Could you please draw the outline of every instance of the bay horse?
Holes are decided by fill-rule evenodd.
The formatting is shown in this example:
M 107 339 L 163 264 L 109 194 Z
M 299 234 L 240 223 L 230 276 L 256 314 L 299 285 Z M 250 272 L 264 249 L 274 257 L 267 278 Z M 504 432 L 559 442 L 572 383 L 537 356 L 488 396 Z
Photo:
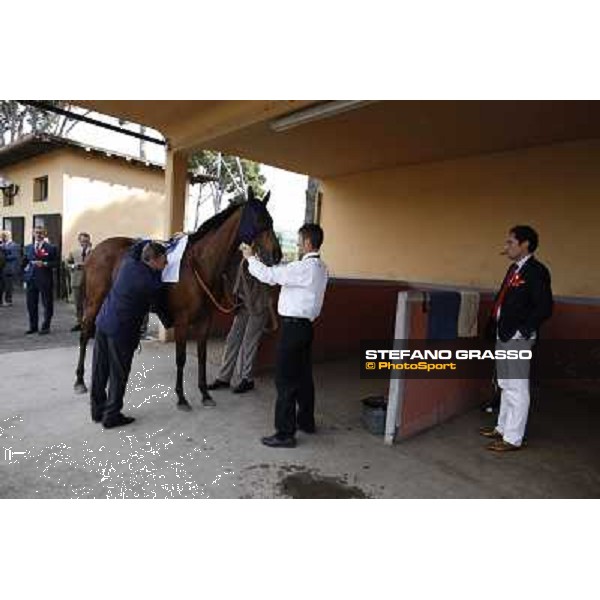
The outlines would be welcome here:
M 266 207 L 270 195 L 269 191 L 262 200 L 255 197 L 250 186 L 247 201 L 233 204 L 202 224 L 198 230 L 189 236 L 187 247 L 181 260 L 179 282 L 166 284 L 166 296 L 169 313 L 173 320 L 176 349 L 176 361 L 177 373 L 175 390 L 178 398 L 177 407 L 182 410 L 192 410 L 185 396 L 183 384 L 183 372 L 186 361 L 186 343 L 189 326 L 193 326 L 197 343 L 198 385 L 204 406 L 215 406 L 207 389 L 206 372 L 206 346 L 212 314 L 215 307 L 229 313 L 233 308 L 223 309 L 216 296 L 222 288 L 222 275 L 235 264 L 235 258 L 240 256 L 238 249 L 241 242 L 251 244 L 266 265 L 279 264 L 283 255 L 273 228 L 273 221 Z M 94 248 L 84 266 L 85 305 L 80 338 L 79 359 L 76 373 L 75 392 L 87 393 L 84 379 L 85 356 L 88 341 L 94 334 L 95 320 L 124 256 L 129 252 L 135 242 L 132 238 L 114 237 L 102 241 Z

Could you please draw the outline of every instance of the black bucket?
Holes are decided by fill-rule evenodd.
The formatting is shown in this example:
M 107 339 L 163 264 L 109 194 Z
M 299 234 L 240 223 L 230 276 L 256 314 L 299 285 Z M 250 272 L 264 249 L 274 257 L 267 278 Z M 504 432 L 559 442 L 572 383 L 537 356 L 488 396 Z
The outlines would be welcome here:
M 372 434 L 380 436 L 384 435 L 385 431 L 385 427 L 387 407 L 387 399 L 382 396 L 370 396 L 361 400 L 363 406 L 362 407 L 361 421 L 364 427 Z

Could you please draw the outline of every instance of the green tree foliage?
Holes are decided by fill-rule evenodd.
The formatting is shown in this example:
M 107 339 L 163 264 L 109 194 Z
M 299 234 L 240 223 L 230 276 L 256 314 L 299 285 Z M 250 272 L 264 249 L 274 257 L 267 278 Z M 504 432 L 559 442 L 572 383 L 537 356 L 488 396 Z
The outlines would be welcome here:
M 218 182 L 222 195 L 235 196 L 241 193 L 250 184 L 259 197 L 265 194 L 264 186 L 266 180 L 260 171 L 260 164 L 246 159 L 223 155 L 212 151 L 200 151 L 191 155 L 189 159 L 190 170 L 218 178 Z

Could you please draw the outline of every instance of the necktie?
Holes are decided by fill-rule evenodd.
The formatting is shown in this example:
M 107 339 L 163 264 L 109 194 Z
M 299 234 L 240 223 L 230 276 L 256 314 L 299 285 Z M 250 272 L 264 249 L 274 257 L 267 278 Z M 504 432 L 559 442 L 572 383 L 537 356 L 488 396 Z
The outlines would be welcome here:
M 517 271 L 517 264 L 513 263 L 508 270 L 504 280 L 497 298 L 493 306 L 492 315 L 497 319 L 499 310 L 502 305 L 504 298 L 510 286 Z
M 84 246 L 82 252 L 82 262 L 84 262 L 87 254 L 87 246 Z

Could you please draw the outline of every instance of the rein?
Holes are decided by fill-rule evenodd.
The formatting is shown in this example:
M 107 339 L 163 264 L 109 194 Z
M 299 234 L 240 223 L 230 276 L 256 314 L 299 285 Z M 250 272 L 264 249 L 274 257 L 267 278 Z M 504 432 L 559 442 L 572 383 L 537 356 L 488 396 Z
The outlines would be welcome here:
M 201 288 L 206 294 L 212 302 L 217 309 L 221 312 L 225 314 L 230 314 L 242 305 L 239 303 L 234 303 L 231 307 L 227 308 L 221 305 L 211 292 L 208 286 L 202 279 L 198 273 L 194 265 L 191 263 L 192 270 L 195 276 L 197 281 Z

